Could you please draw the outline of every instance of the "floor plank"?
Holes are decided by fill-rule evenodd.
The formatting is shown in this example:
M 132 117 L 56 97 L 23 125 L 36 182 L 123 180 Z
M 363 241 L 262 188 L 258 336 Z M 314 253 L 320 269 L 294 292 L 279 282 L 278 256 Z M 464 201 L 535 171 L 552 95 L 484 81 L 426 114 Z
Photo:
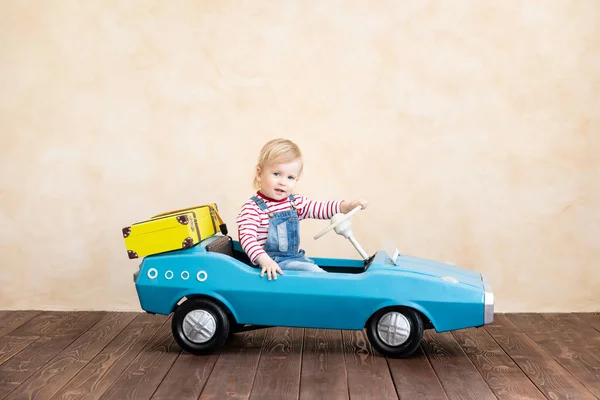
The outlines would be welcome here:
M 484 329 L 478 328 L 473 328 L 451 332 L 454 337 L 488 385 L 498 399 L 544 399 L 545 397 L 489 334 Z
M 233 334 L 223 348 L 208 379 L 199 400 L 238 399 L 248 399 L 250 395 L 254 381 L 258 365 L 265 336 L 266 330 L 255 330 L 242 333 Z
M 376 399 L 380 400 L 387 399 L 398 399 L 390 371 L 385 358 L 376 352 L 369 343 L 365 333 L 362 331 L 342 331 L 344 350 L 344 354 L 348 379 L 349 393 L 351 399 Z
M 585 322 L 596 330 L 599 333 L 595 335 L 599 337 L 600 331 L 600 315 L 593 313 L 575 313 L 574 315 L 581 320 Z
M 406 359 L 386 359 L 373 350 L 363 332 L 288 328 L 269 328 L 232 335 L 219 354 L 196 356 L 181 351 L 172 336 L 169 317 L 140 313 L 0 311 L 0 395 L 0 399 L 155 399 L 313 399 L 405 399 L 418 398 L 447 399 L 597 399 L 600 395 L 600 314 L 590 313 L 540 314 L 496 314 L 494 325 L 444 333 L 426 331 L 422 346 L 413 357 Z
M 494 323 L 485 327 L 487 331 L 539 389 L 547 397 L 553 399 L 597 399 L 586 388 L 548 354 L 532 339 L 515 325 L 506 315 L 496 314 Z
M 558 330 L 570 336 L 575 341 L 582 343 L 587 343 L 588 349 L 600 357 L 600 335 L 597 334 L 597 330 L 584 321 L 581 320 L 573 314 L 569 313 L 563 313 L 559 314 L 555 313 L 540 314 L 554 324 Z
M 218 358 L 218 354 L 199 356 L 185 352 L 181 352 L 157 390 L 152 397 L 152 400 L 168 400 L 172 399 L 183 400 L 194 400 L 198 399 L 211 373 Z
M 120 376 L 116 379 L 103 396 L 103 398 L 110 399 L 132 399 L 139 400 L 150 399 L 163 379 L 166 375 L 181 351 L 181 349 L 176 343 L 172 335 L 170 319 L 160 327 L 158 331 L 143 349 L 127 367 Z
M 41 313 L 40 311 L 13 311 L 15 312 L 4 311 L 0 316 L 0 338 L 7 334 L 24 324 L 35 317 Z
M 301 374 L 300 399 L 318 399 L 339 400 L 349 399 L 346 368 L 343 351 L 342 333 L 338 330 L 306 329 L 305 332 Z
M 39 338 L 39 336 L 16 336 L 8 335 L 0 338 L 0 365 L 1 365 L 24 349 Z
M 450 400 L 457 399 L 472 399 L 476 400 L 493 399 L 497 399 L 479 372 L 475 367 L 457 342 L 452 334 L 448 332 L 438 333 L 432 330 L 425 331 L 423 342 L 423 348 L 447 395 Z
M 10 335 L 23 337 L 26 336 L 45 336 L 51 332 L 68 317 L 73 314 L 69 312 L 58 311 L 56 312 L 48 312 L 40 313 L 36 315 L 10 332 Z M 18 313 L 17 318 L 18 320 Z
M 59 353 L 100 320 L 107 313 L 103 312 L 74 312 L 68 314 L 54 329 L 41 337 L 18 354 L 13 357 L 0 367 L 0 398 L 3 398 L 14 390 Z
M 136 313 L 115 313 L 107 313 L 100 321 L 88 330 L 64 350 L 41 368 L 15 390 L 11 395 L 10 399 L 27 399 L 33 397 L 39 399 L 49 399 L 57 392 L 88 363 L 123 330 L 137 315 Z
M 9 328 L 4 331 L 8 334 L 4 336 L 0 337 L 0 366 L 41 337 L 49 333 L 65 318 L 69 315 L 67 312 L 49 312 L 45 313 L 35 312 L 31 313 L 23 312 L 6 312 L 5 313 L 4 326 Z M 14 316 L 14 322 L 11 321 L 10 315 Z
M 277 327 L 267 329 L 263 344 L 263 348 L 252 390 L 250 394 L 250 399 L 258 399 L 265 400 L 274 399 L 278 400 L 289 399 L 298 399 L 299 394 L 301 361 L 304 329 L 296 328 Z
M 51 399 L 72 400 L 87 399 L 85 400 L 96 400 L 101 397 L 155 335 L 160 327 L 164 325 L 168 319 L 164 316 L 141 313 L 106 347 L 96 356 L 70 381 Z
M 387 359 L 388 365 L 391 372 L 396 391 L 400 399 L 434 399 L 445 400 L 447 397 L 436 374 L 431 365 L 421 346 L 412 357 L 404 359 Z
M 586 343 L 581 341 L 573 340 L 572 336 L 565 332 L 559 331 L 554 324 L 539 314 L 521 313 L 523 314 L 511 314 L 506 316 L 529 336 L 545 351 L 550 355 L 581 383 L 596 396 L 600 398 L 600 358 L 595 358 L 593 352 L 588 352 Z

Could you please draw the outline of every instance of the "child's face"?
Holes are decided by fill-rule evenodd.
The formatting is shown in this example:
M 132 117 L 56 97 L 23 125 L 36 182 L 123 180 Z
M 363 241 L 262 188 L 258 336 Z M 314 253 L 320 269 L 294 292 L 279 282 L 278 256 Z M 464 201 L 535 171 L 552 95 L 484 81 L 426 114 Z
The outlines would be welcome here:
M 266 196 L 275 200 L 281 200 L 287 198 L 294 190 L 299 177 L 302 164 L 301 165 L 301 160 L 295 160 L 289 163 L 273 164 L 268 164 L 261 168 L 257 168 L 257 174 L 261 187 L 260 191 Z

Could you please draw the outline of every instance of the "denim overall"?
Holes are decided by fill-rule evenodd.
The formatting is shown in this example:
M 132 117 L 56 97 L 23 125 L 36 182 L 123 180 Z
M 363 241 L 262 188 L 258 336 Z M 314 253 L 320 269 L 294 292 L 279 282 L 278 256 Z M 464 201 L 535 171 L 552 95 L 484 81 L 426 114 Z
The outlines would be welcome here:
M 294 205 L 294 198 L 291 194 L 289 197 L 292 209 L 273 213 L 269 211 L 263 199 L 257 196 L 253 196 L 252 199 L 262 211 L 268 213 L 269 217 L 269 223 L 267 240 L 264 247 L 265 252 L 279 265 L 282 270 L 296 270 L 303 271 L 326 272 L 316 265 L 312 260 L 305 256 L 305 251 L 299 248 L 300 237 L 299 234 L 299 221 L 298 214 Z

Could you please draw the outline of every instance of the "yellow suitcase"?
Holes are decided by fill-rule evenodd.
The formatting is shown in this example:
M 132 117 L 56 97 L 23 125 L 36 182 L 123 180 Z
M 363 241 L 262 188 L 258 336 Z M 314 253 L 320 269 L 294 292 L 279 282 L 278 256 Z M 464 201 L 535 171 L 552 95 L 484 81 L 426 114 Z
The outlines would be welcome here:
M 183 209 L 180 209 L 159 214 L 153 217 L 153 219 L 189 212 L 195 212 L 197 217 L 198 223 L 200 229 L 202 240 L 215 234 L 219 230 L 223 235 L 227 235 L 227 228 L 220 215 L 216 203 L 202 205 Z M 210 214 L 210 220 L 208 217 Z
M 155 216 L 148 220 L 136 223 L 122 229 L 128 256 L 132 259 L 179 249 L 192 247 L 201 241 L 215 234 L 218 226 L 222 234 L 227 234 L 227 229 L 218 212 L 216 204 L 210 204 L 167 212 Z

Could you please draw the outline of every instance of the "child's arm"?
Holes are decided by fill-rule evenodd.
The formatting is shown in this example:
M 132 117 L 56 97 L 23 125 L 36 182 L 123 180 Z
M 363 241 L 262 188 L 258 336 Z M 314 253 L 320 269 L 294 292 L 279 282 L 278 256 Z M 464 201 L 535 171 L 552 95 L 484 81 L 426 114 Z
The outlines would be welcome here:
M 257 264 L 256 260 L 261 254 L 265 254 L 263 248 L 257 240 L 257 234 L 260 223 L 260 217 L 259 212 L 256 207 L 249 203 L 245 203 L 236 221 L 238 226 L 238 236 L 240 244 L 242 248 L 248 256 L 253 264 Z
M 266 271 L 269 280 L 273 279 L 277 279 L 276 273 L 283 275 L 283 272 L 276 262 L 271 259 L 257 240 L 257 234 L 260 223 L 260 219 L 259 210 L 252 204 L 246 203 L 237 219 L 238 229 L 238 236 L 240 244 L 252 263 L 261 267 L 261 271 L 260 276 L 263 277 Z
M 311 200 L 303 196 L 298 196 L 297 198 L 296 205 L 299 211 L 299 219 L 330 219 L 334 215 L 340 212 L 340 205 L 341 201 L 319 201 Z
M 341 200 L 343 201 L 318 201 L 310 200 L 303 196 L 299 198 L 298 207 L 300 209 L 299 218 L 302 219 L 310 218 L 315 219 L 330 219 L 336 214 L 341 212 L 345 214 L 360 205 L 365 209 L 369 205 L 367 201 L 362 199 L 351 201 Z

